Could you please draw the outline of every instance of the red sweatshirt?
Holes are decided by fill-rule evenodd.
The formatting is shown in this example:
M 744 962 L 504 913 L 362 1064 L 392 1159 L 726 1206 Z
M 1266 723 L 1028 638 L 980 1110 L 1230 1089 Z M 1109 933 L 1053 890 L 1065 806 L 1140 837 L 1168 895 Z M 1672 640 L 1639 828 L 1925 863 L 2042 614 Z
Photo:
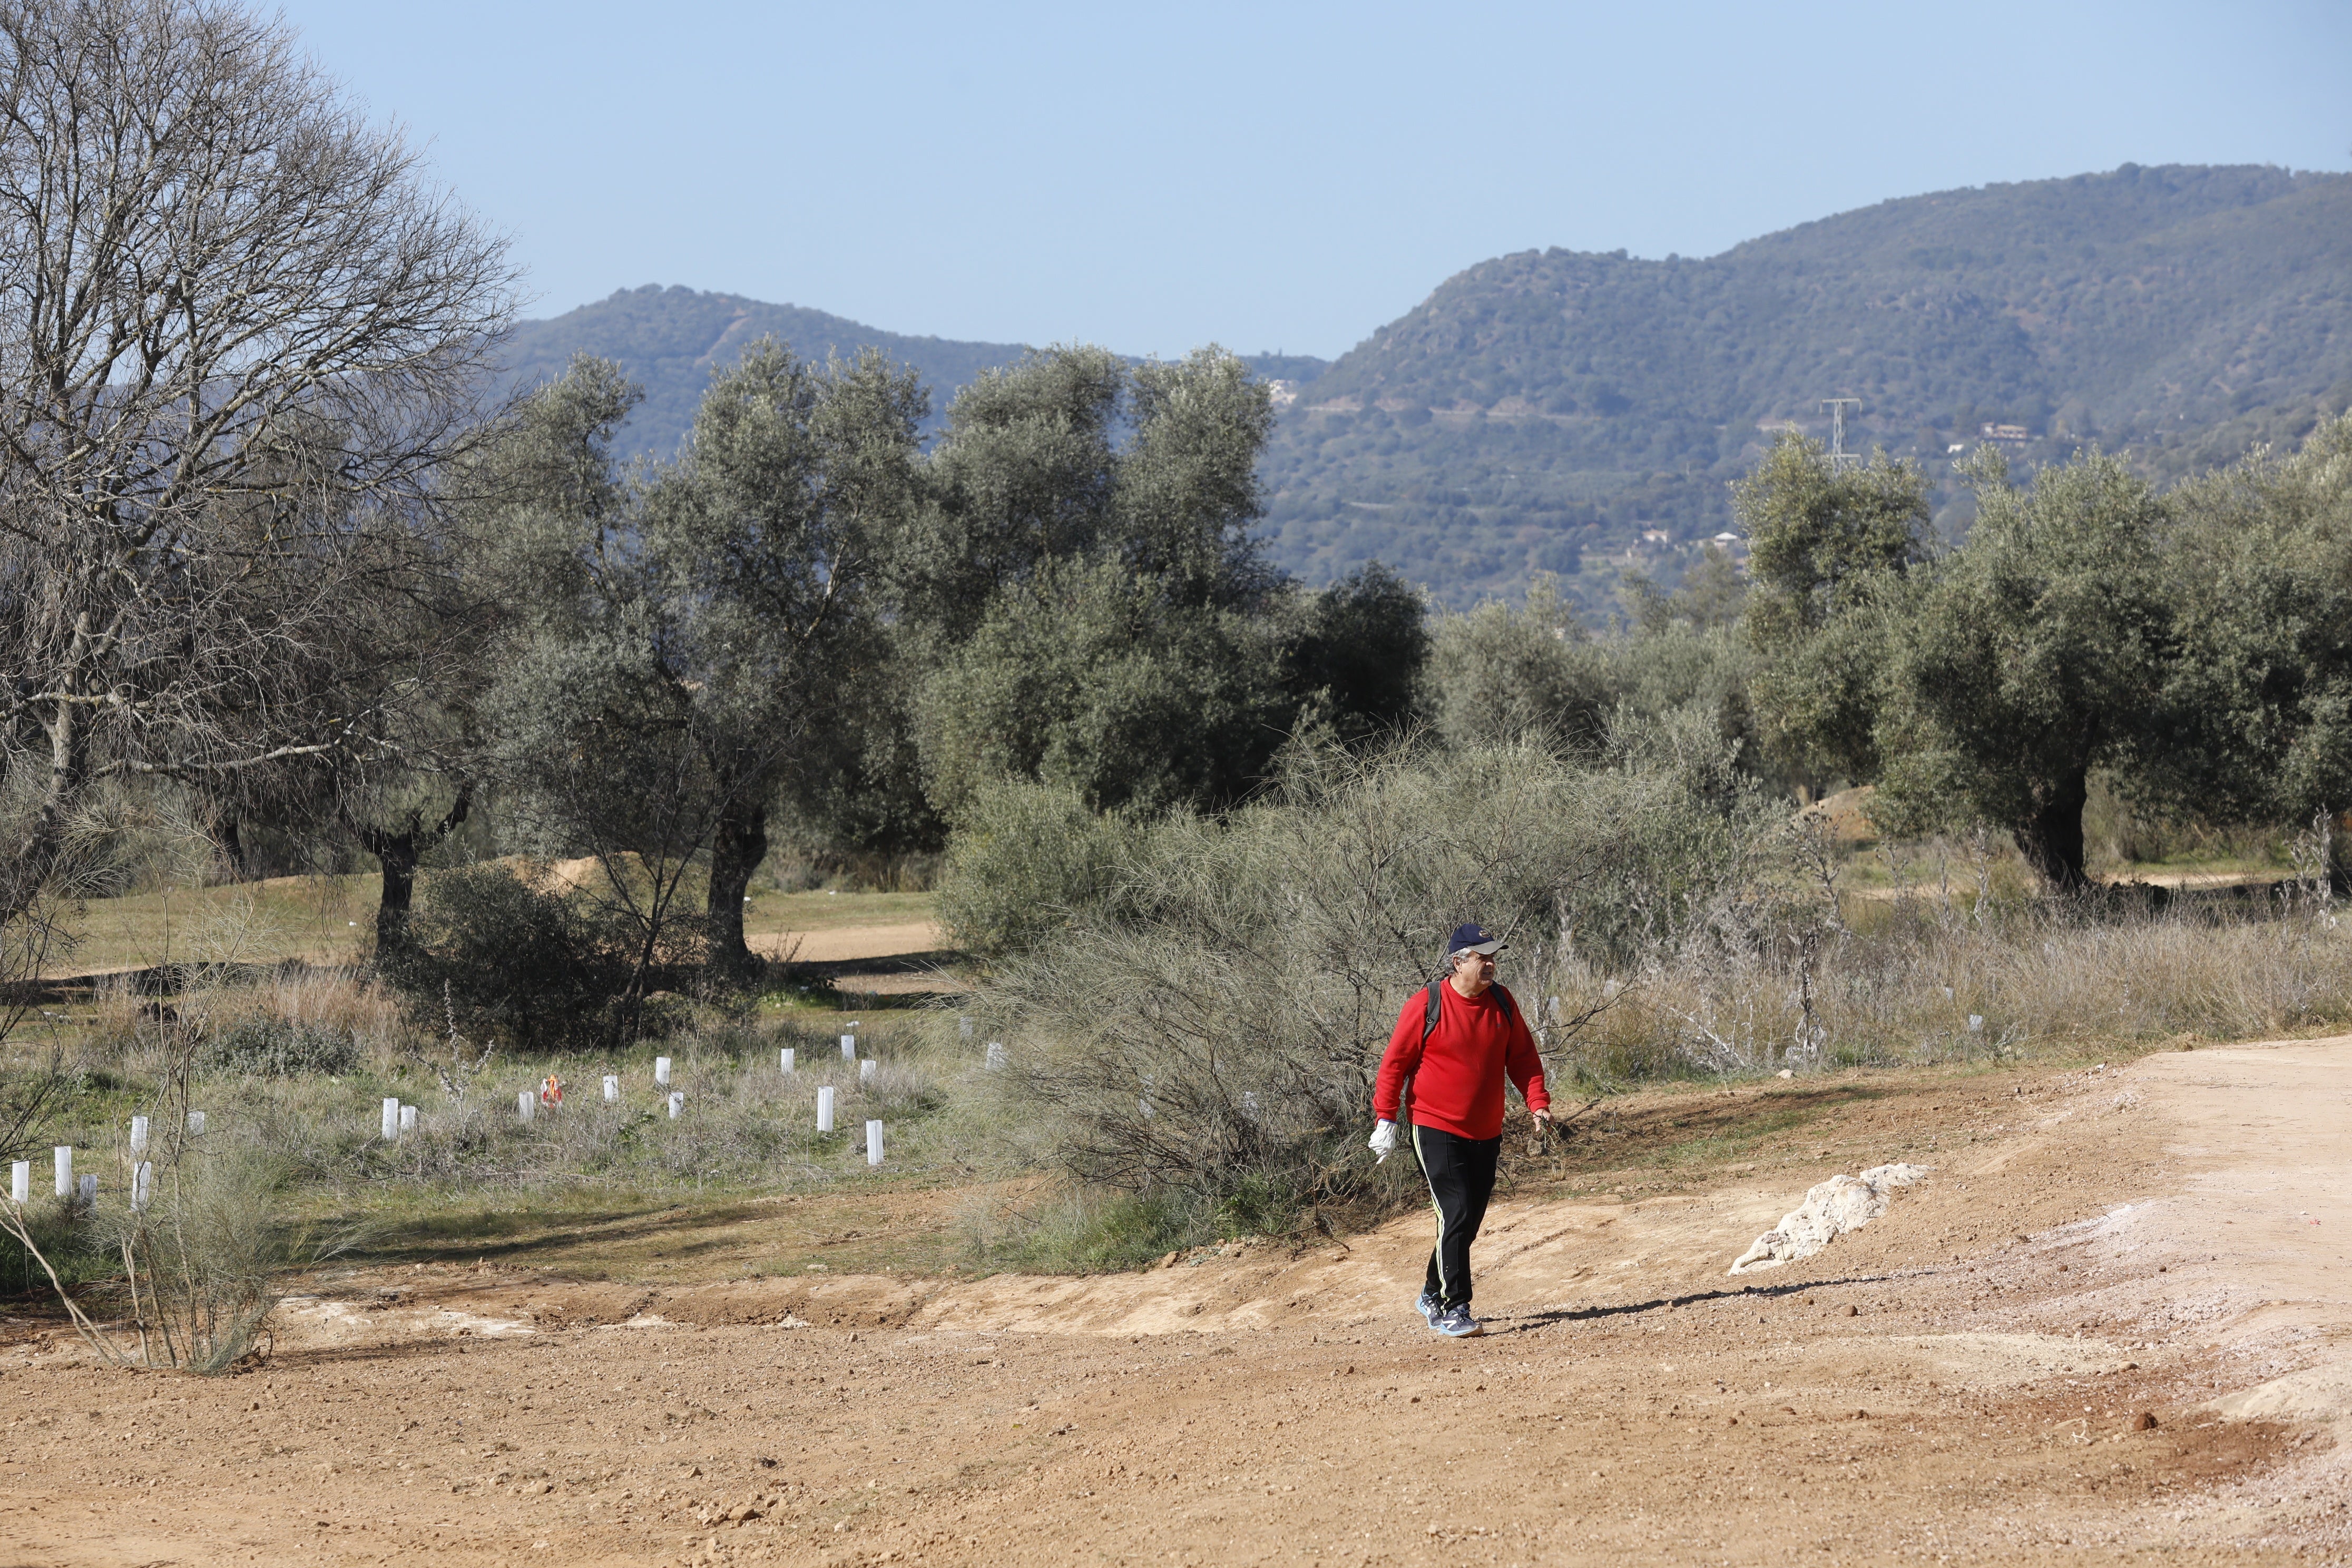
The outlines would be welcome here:
M 1412 1082 L 1414 1124 L 1475 1140 L 1498 1138 L 1505 1110 L 1503 1086 L 1507 1071 L 1532 1110 L 1548 1109 L 1550 1103 L 1533 1037 L 1516 1003 L 1507 1015 L 1499 1001 L 1503 987 L 1493 985 L 1475 999 L 1465 999 L 1448 982 L 1433 982 L 1441 999 L 1441 1016 L 1424 1045 L 1422 1037 L 1426 1016 L 1426 990 L 1415 992 L 1404 1006 L 1380 1068 L 1373 1091 L 1376 1118 L 1395 1121 L 1405 1084 Z

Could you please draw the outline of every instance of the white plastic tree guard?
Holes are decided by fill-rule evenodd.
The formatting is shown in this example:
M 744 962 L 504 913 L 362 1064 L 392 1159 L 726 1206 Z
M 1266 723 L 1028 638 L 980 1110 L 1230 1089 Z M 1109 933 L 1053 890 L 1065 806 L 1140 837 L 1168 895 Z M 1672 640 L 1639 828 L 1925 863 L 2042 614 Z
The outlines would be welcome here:
M 667 1112 L 669 1119 L 676 1120 L 681 1116 L 684 1098 L 682 1091 L 672 1091 L 667 1098 Z
M 974 1030 L 973 1022 L 970 1016 L 959 1016 L 959 1030 L 961 1038 L 969 1039 L 973 1037 Z
M 871 1080 L 874 1077 L 878 1067 L 878 1063 L 875 1058 L 867 1058 L 859 1062 L 859 1076 L 861 1082 Z
M 387 1142 L 396 1139 L 400 1130 L 400 1101 L 395 1096 L 382 1100 L 380 1110 L 380 1131 L 382 1138 Z
M 98 1188 L 98 1177 L 93 1173 L 83 1173 L 79 1178 L 79 1200 L 85 1208 L 95 1205 Z
M 137 1116 L 131 1119 L 129 1140 L 130 1151 L 133 1156 L 144 1154 L 148 1150 L 150 1135 L 150 1121 L 148 1117 Z
M 11 1201 L 18 1205 L 23 1205 L 29 1202 L 31 1179 L 30 1175 L 31 1164 L 30 1161 L 17 1161 L 11 1163 Z
M 1005 1065 L 1006 1058 L 1004 1047 L 1000 1042 L 991 1042 L 986 1045 L 985 1055 L 985 1065 L 987 1068 L 992 1070 L 1001 1068 Z
M 152 1166 L 151 1162 L 142 1161 L 134 1164 L 132 1175 L 131 1206 L 134 1211 L 143 1211 L 148 1205 L 152 1196 Z
M 838 1037 L 842 1058 L 845 1061 L 853 1061 L 856 1059 L 856 1042 L 855 1035 L 845 1034 Z
M 526 1089 L 519 1092 L 517 1103 L 519 1120 L 527 1122 L 533 1121 L 537 1103 L 536 1091 Z
M 655 1063 L 654 1075 L 655 1081 L 657 1086 L 667 1089 L 671 1084 L 672 1060 L 669 1057 L 656 1057 Z
M 55 1183 L 55 1195 L 60 1198 L 71 1198 L 75 1193 L 72 1146 L 53 1146 L 53 1158 Z
M 187 1113 L 187 1130 L 190 1135 L 200 1136 L 205 1133 L 206 1126 L 206 1113 L 202 1110 L 192 1110 Z
M 780 1051 L 780 1073 L 789 1077 L 796 1072 L 796 1050 L 791 1047 L 782 1047 Z
M 403 1135 L 415 1131 L 418 1125 L 419 1107 L 409 1104 L 402 1104 L 399 1108 L 399 1129 Z
M 884 1140 L 883 1122 L 878 1120 L 869 1120 L 866 1121 L 866 1158 L 869 1167 L 877 1167 L 882 1164 L 884 1157 Z
M 817 1130 L 821 1132 L 829 1132 L 835 1130 L 835 1090 L 831 1085 L 819 1088 L 817 1098 L 816 1117 Z
M 617 1102 L 620 1098 L 620 1080 L 617 1075 L 604 1075 L 602 1081 L 604 1100 L 608 1103 Z

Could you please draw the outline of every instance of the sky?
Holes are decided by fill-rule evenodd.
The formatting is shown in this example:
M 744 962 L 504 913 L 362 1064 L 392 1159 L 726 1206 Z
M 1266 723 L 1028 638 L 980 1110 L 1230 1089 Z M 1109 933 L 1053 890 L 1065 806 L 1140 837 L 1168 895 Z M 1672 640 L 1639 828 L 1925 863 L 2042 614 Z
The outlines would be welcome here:
M 2352 4 L 2343 0 L 2134 0 L 2129 5 L 1974 0 L 1965 6 L 1490 4 L 866 4 L 290 0 L 282 10 L 320 64 L 377 119 L 399 121 L 457 195 L 511 237 L 535 316 L 551 316 L 630 286 L 673 283 L 824 310 L 893 331 L 992 342 L 1097 342 L 1129 353 L 1180 354 L 1200 345 L 1337 356 L 1476 261 L 1533 247 L 1704 257 L 1755 236 L 1903 195 L 2145 164 L 2258 163 L 2342 172 L 2352 163 Z

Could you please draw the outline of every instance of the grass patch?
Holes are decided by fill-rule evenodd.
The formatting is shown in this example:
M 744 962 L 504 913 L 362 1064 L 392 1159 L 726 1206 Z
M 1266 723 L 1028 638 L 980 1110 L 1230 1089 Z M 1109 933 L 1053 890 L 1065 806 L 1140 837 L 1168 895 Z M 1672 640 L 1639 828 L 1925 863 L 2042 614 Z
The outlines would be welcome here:
M 71 943 L 52 957 L 42 977 L 55 979 L 147 969 L 168 963 L 268 963 L 290 960 L 328 966 L 352 964 L 372 942 L 382 878 L 368 874 L 291 877 L 215 887 L 173 887 L 114 898 L 87 900 L 66 926 Z M 927 892 L 782 892 L 755 890 L 745 910 L 747 936 L 756 939 L 924 923 L 936 920 L 937 896 Z M 435 873 L 427 871 L 419 885 L 428 885 Z
M 1108 1194 L 1079 1189 L 1062 1192 L 1034 1206 L 1013 1206 L 982 1201 L 965 1216 L 968 1256 L 985 1270 L 1087 1274 L 1121 1271 L 1141 1267 L 1171 1251 L 1216 1238 L 1218 1215 L 1177 1193 Z
M 808 933 L 929 921 L 937 917 L 937 895 L 928 892 L 782 892 L 753 890 L 744 910 L 747 936 L 795 932 Z
M 169 963 L 265 963 L 290 959 L 328 965 L 351 963 L 372 936 L 382 879 L 372 874 L 280 878 L 248 883 L 205 888 L 170 888 L 116 898 L 87 900 L 66 924 L 70 944 L 52 956 L 43 977 L 58 978 L 144 969 Z

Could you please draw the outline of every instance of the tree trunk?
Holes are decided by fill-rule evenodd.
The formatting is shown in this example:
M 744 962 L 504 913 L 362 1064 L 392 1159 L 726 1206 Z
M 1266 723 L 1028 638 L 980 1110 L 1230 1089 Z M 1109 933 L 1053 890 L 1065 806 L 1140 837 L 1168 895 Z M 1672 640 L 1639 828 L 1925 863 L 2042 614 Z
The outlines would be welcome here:
M 375 828 L 362 829 L 360 836 L 362 846 L 379 860 L 382 870 L 382 888 L 375 922 L 376 950 L 379 955 L 397 951 L 406 941 L 416 870 L 420 857 L 421 821 L 414 812 L 399 833 Z
M 377 955 L 395 951 L 406 943 L 416 874 L 423 854 L 433 848 L 466 820 L 470 809 L 471 784 L 460 787 L 457 799 L 444 817 L 428 830 L 423 824 L 420 811 L 411 810 L 397 830 L 352 822 L 352 831 L 364 848 L 380 861 L 382 884 L 375 926 Z
M 2083 815 L 2087 798 L 2087 770 L 2077 768 L 2056 781 L 2034 785 L 2030 816 L 2013 828 L 2013 839 L 2026 861 L 2053 892 L 2073 894 L 2090 886 L 2084 869 L 2085 850 Z
M 713 968 L 731 973 L 749 973 L 758 963 L 744 937 L 743 907 L 750 879 L 768 851 L 765 803 L 755 799 L 730 802 L 721 814 L 713 836 L 707 911 L 709 962 Z
M 37 903 L 66 858 L 68 821 L 89 786 L 88 735 L 79 707 L 70 701 L 58 701 L 45 724 L 51 744 L 49 782 L 42 802 L 14 847 L 14 853 L 0 864 L 0 928 L 15 923 Z M 55 679 L 70 694 L 79 689 L 78 671 L 69 671 Z M 76 625 L 77 637 L 82 633 L 86 617 Z
M 232 807 L 220 810 L 210 823 L 210 836 L 214 843 L 219 879 L 229 883 L 242 883 L 252 879 L 250 864 L 242 838 L 240 814 Z

